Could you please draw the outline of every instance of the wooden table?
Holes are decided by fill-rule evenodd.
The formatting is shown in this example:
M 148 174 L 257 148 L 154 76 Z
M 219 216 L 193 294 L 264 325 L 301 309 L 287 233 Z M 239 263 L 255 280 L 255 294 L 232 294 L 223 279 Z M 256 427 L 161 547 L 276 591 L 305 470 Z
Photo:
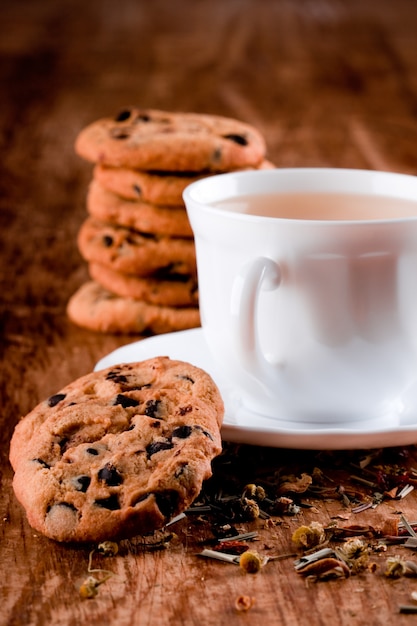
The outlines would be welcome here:
M 17 420 L 46 397 L 93 368 L 100 357 L 138 337 L 97 334 L 74 326 L 65 315 L 66 302 L 88 275 L 76 246 L 76 234 L 86 215 L 85 198 L 92 168 L 73 153 L 74 138 L 84 125 L 134 102 L 144 107 L 216 113 L 239 118 L 257 126 L 267 139 L 270 159 L 278 166 L 323 166 L 378 169 L 417 174 L 417 61 L 415 0 L 261 0 L 166 0 L 109 2 L 105 0 L 5 0 L 0 10 L 1 92 L 1 325 L 2 373 L 1 377 L 0 624 L 69 626 L 84 624 L 217 626 L 234 624 L 295 625 L 410 624 L 413 617 L 399 613 L 400 604 L 410 605 L 417 583 L 412 577 L 386 577 L 386 558 L 396 555 L 417 563 L 414 550 L 389 544 L 385 552 L 375 552 L 376 532 L 358 534 L 372 546 L 369 568 L 346 578 L 318 580 L 301 576 L 294 568 L 292 533 L 302 525 L 316 521 L 328 525 L 382 528 L 388 520 L 417 519 L 417 496 L 415 492 L 400 500 L 384 497 L 380 505 L 355 514 L 358 503 L 370 501 L 375 489 L 351 476 L 375 476 L 353 468 L 360 453 L 292 452 L 225 445 L 226 452 L 238 455 L 230 466 L 221 461 L 215 467 L 215 480 L 227 469 L 237 491 L 247 482 L 268 480 L 272 492 L 288 472 L 322 476 L 327 492 L 293 495 L 299 512 L 235 523 L 237 532 L 258 531 L 257 539 L 249 545 L 260 553 L 279 557 L 251 576 L 238 566 L 195 555 L 213 544 L 213 521 L 208 513 L 190 514 L 168 529 L 175 535 L 164 549 L 151 550 L 141 537 L 121 544 L 119 554 L 111 558 L 94 553 L 93 566 L 115 572 L 93 599 L 81 599 L 78 589 L 87 575 L 90 548 L 59 545 L 32 531 L 12 492 L 8 444 Z M 249 611 L 239 611 L 235 604 L 240 595 L 256 599 Z M 402 454 L 393 450 L 389 463 L 403 462 Z M 416 464 L 412 446 L 404 465 Z M 343 545 L 332 536 L 330 546 Z M 384 460 L 380 455 L 369 467 Z

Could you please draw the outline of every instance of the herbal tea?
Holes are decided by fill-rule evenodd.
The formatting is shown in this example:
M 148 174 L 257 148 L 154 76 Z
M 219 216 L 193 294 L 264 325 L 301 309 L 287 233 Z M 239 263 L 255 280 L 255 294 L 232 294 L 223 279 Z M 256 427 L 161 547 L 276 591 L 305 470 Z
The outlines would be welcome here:
M 412 200 L 385 196 L 376 196 L 364 194 L 303 192 L 286 192 L 286 193 L 246 195 L 224 200 L 213 203 L 213 206 L 232 212 L 243 213 L 260 216 L 304 220 L 362 220 L 393 219 L 417 216 L 417 202 Z

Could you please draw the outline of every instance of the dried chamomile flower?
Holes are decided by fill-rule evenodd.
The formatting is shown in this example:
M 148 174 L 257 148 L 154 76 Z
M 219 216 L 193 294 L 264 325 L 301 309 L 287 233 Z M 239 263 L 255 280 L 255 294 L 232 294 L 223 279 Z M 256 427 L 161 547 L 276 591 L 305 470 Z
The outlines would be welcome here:
M 118 545 L 116 542 L 108 541 L 104 541 L 98 545 L 97 550 L 99 553 L 105 556 L 115 556 L 118 552 Z
M 261 501 L 265 499 L 266 495 L 264 488 L 260 486 L 253 484 L 249 484 L 245 486 L 243 491 L 242 498 L 246 498 L 253 499 L 257 501 Z
M 344 542 L 344 543 L 340 549 L 340 551 L 346 560 L 351 560 L 360 557 L 363 553 L 367 553 L 368 545 L 364 541 L 359 538 L 351 538 Z
M 236 598 L 235 605 L 236 610 L 240 612 L 245 612 L 251 609 L 253 606 L 255 602 L 255 598 L 250 596 L 245 595 L 241 595 Z
M 245 519 L 249 521 L 257 519 L 259 517 L 260 511 L 259 506 L 255 500 L 247 498 L 242 498 L 240 502 L 240 513 Z
M 417 575 L 417 565 L 415 562 L 401 559 L 398 555 L 394 557 L 389 557 L 387 560 L 385 574 L 387 577 L 394 578 L 400 578 L 401 576 L 416 577 Z
M 369 545 L 359 538 L 350 538 L 336 551 L 339 557 L 345 561 L 349 566 L 353 573 L 357 573 L 366 569 L 369 563 Z
M 89 599 L 95 597 L 98 593 L 98 587 L 102 584 L 106 582 L 110 577 L 114 575 L 113 572 L 99 568 L 92 568 L 92 561 L 95 550 L 92 550 L 89 555 L 88 568 L 88 572 L 90 575 L 84 580 L 79 589 L 80 596 L 84 599 Z M 99 580 L 91 574 L 99 574 L 103 577 Z M 114 542 L 104 542 L 105 544 Z
M 239 559 L 239 566 L 243 569 L 245 573 L 254 574 L 258 573 L 265 564 L 267 560 L 266 558 L 261 556 L 255 551 L 248 550 L 242 554 Z
M 385 572 L 384 573 L 386 577 L 393 578 L 399 578 L 405 574 L 406 569 L 405 562 L 398 556 L 390 557 L 387 559 Z
M 98 588 L 102 582 L 92 576 L 88 576 L 83 582 L 80 587 L 79 591 L 81 598 L 86 599 L 90 599 L 94 597 L 98 594 Z
M 304 550 L 309 549 L 321 544 L 325 541 L 325 532 L 323 527 L 321 523 L 313 521 L 309 526 L 304 525 L 297 528 L 294 532 L 292 536 L 292 540 L 295 545 L 299 548 Z

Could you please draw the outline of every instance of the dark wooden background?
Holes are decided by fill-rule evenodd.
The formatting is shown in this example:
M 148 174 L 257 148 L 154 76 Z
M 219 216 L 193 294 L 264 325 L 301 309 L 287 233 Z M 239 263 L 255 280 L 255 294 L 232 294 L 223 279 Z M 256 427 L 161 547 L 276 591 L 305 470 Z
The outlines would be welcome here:
M 8 444 L 16 421 L 44 398 L 91 369 L 100 358 L 133 338 L 92 333 L 70 324 L 64 312 L 67 300 L 88 275 L 75 245 L 77 232 L 86 214 L 85 197 L 92 168 L 73 153 L 74 138 L 84 125 L 130 104 L 168 110 L 213 113 L 239 118 L 258 127 L 267 139 L 270 159 L 278 166 L 333 166 L 417 173 L 417 6 L 415 0 L 108 0 L 3 0 L 0 10 L 0 145 L 0 299 L 1 357 L 0 623 L 9 625 L 46 624 L 73 626 L 83 624 L 218 626 L 236 624 L 300 625 L 409 624 L 414 617 L 399 615 L 398 605 L 410 602 L 410 592 L 417 588 L 413 579 L 388 580 L 381 572 L 308 586 L 293 570 L 292 558 L 269 564 L 258 576 L 246 576 L 233 566 L 196 558 L 206 526 L 187 521 L 177 524 L 178 542 L 168 550 L 147 553 L 131 547 L 104 565 L 118 574 L 102 586 L 96 599 L 80 600 L 77 589 L 87 571 L 88 549 L 57 545 L 38 535 L 29 526 L 11 491 L 12 472 L 8 462 Z M 320 518 L 326 522 L 341 509 L 340 502 L 321 502 L 318 509 L 301 511 L 298 517 L 285 519 L 272 532 L 259 526 L 264 541 L 275 554 L 291 551 L 290 533 L 302 522 Z M 400 507 L 396 501 L 361 514 L 359 523 L 380 524 Z M 256 597 L 255 606 L 245 614 L 236 612 L 234 601 L 240 593 Z M 401 503 L 401 510 L 410 520 L 417 511 L 417 497 L 412 494 Z M 285 455 L 276 450 L 276 463 L 279 468 Z

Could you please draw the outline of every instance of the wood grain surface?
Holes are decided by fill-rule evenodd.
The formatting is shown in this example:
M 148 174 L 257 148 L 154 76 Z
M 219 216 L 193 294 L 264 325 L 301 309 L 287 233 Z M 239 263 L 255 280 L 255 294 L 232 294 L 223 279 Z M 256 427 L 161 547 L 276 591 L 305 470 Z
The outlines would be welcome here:
M 417 173 L 417 61 L 415 0 L 125 0 L 4 0 L 0 8 L 1 148 L 0 201 L 1 457 L 0 480 L 0 625 L 40 625 L 197 626 L 266 625 L 299 626 L 410 624 L 416 617 L 400 614 L 399 605 L 415 603 L 410 596 L 417 586 L 412 577 L 389 578 L 384 572 L 387 557 L 397 555 L 417 563 L 414 550 L 389 545 L 386 552 L 371 552 L 372 567 L 346 579 L 308 581 L 294 570 L 292 535 L 300 525 L 312 523 L 383 527 L 387 520 L 417 519 L 417 496 L 413 493 L 401 500 L 386 497 L 380 505 L 356 514 L 334 489 L 330 497 L 298 496 L 304 502 L 298 513 L 236 524 L 238 531 L 258 530 L 258 539 L 250 545 L 261 553 L 284 557 L 268 563 L 257 575 L 249 575 L 234 565 L 196 556 L 213 539 L 213 522 L 205 515 L 189 515 L 169 529 L 175 535 L 164 550 L 146 549 L 143 537 L 123 544 L 114 558 L 94 554 L 93 566 L 115 572 L 93 599 L 81 599 L 78 588 L 86 577 L 91 547 L 66 546 L 53 543 L 32 530 L 13 495 L 8 457 L 9 440 L 18 419 L 59 388 L 91 370 L 99 359 L 132 337 L 98 334 L 74 326 L 65 316 L 66 301 L 87 278 L 87 268 L 76 247 L 77 232 L 86 215 L 85 196 L 93 168 L 75 155 L 73 145 L 78 132 L 87 124 L 130 104 L 175 111 L 192 111 L 227 115 L 255 124 L 268 140 L 268 157 L 278 166 L 329 166 Z M 325 464 L 329 485 L 351 485 L 351 453 L 331 455 L 248 448 L 239 449 L 238 463 L 231 464 L 229 477 L 240 487 L 264 470 L 274 477 Z M 234 604 L 240 595 L 256 599 L 249 611 L 239 611 Z M 415 450 L 409 447 L 407 465 L 413 465 Z M 363 498 L 370 492 L 362 483 Z

